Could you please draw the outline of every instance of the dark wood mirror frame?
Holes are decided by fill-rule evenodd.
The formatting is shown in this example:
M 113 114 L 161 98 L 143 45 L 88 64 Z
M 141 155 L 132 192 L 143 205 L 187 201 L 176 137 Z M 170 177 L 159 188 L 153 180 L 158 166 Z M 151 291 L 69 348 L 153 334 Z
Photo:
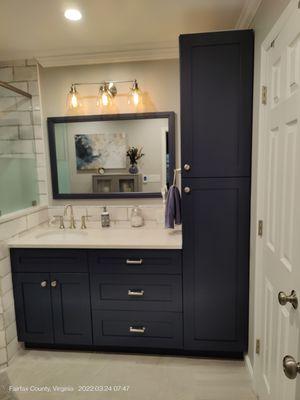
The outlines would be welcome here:
M 152 112 L 150 113 L 138 113 L 116 114 L 77 116 L 51 117 L 47 119 L 50 157 L 51 173 L 53 199 L 87 199 L 132 198 L 156 198 L 161 197 L 161 193 L 157 192 L 145 192 L 123 193 L 119 192 L 101 193 L 59 193 L 58 182 L 58 178 L 55 137 L 55 124 L 62 123 L 87 122 L 102 121 L 131 120 L 144 119 L 167 118 L 169 127 L 168 136 L 169 162 L 169 175 L 168 180 L 172 183 L 173 171 L 175 167 L 175 112 Z

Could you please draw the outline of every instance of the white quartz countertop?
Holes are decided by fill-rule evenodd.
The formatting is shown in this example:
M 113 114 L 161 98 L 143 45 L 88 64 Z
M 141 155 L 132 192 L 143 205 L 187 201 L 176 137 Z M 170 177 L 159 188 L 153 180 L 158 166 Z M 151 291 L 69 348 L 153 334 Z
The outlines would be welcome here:
M 54 248 L 111 249 L 182 249 L 182 235 L 181 230 L 176 229 L 172 230 L 161 227 L 141 227 L 137 228 L 127 227 L 114 227 L 82 230 L 78 229 L 74 230 L 67 229 L 63 230 L 59 230 L 59 228 L 40 227 L 12 239 L 8 242 L 9 248 Z

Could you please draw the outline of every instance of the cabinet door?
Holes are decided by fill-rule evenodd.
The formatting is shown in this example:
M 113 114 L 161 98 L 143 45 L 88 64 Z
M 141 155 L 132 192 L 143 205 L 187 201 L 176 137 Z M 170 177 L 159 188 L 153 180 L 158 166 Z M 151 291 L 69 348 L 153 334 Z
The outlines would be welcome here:
M 184 298 L 184 344 L 186 349 L 193 349 L 203 351 L 214 351 L 241 352 L 247 349 L 248 315 L 248 258 L 249 236 L 249 189 L 250 183 L 248 178 L 223 178 L 219 179 L 184 179 L 182 184 L 191 188 L 190 194 L 183 194 L 183 276 Z
M 181 100 L 181 127 L 182 149 L 182 164 L 189 164 L 192 168 L 188 171 L 182 170 L 183 177 L 227 177 L 250 176 L 252 117 L 253 43 L 253 31 L 229 31 L 224 32 L 184 35 L 180 37 Z
M 51 306 L 50 280 L 49 274 L 45 273 L 15 273 L 13 276 L 14 292 L 16 317 L 19 341 L 23 341 L 29 343 L 45 343 L 49 344 L 53 343 L 52 307 Z
M 53 273 L 51 276 L 51 284 L 53 311 L 54 331 L 55 343 L 60 344 L 73 344 L 75 345 L 92 344 L 91 308 L 90 303 L 90 295 L 88 274 L 84 273 Z

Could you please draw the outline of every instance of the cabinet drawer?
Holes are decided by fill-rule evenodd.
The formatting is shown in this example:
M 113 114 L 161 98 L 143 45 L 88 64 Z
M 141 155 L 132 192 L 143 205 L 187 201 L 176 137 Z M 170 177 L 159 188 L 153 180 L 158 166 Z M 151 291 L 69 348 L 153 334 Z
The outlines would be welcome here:
M 130 274 L 130 273 L 137 274 L 145 273 L 148 274 L 181 274 L 181 250 L 101 250 L 98 251 L 91 251 L 89 257 L 90 268 L 92 272 L 107 274 L 119 273 Z
M 127 275 L 123 274 L 91 274 L 91 281 L 92 307 L 96 309 L 127 310 L 172 311 L 182 311 L 182 289 L 181 276 L 148 275 L 144 274 L 133 274 Z
M 60 249 L 62 250 L 48 249 L 11 249 L 11 255 L 12 271 L 15 272 L 88 272 L 87 254 L 86 251 L 78 250 L 69 250 Z
M 182 348 L 182 317 L 181 313 L 154 312 L 112 311 L 103 311 L 93 310 L 93 317 L 94 344 L 101 346 L 141 347 L 156 348 Z

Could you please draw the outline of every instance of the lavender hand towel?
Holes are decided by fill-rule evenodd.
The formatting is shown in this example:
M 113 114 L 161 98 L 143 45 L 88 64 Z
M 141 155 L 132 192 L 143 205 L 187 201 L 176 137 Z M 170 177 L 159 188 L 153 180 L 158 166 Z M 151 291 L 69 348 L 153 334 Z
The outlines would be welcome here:
M 176 186 L 172 185 L 169 190 L 166 202 L 165 217 L 165 227 L 174 229 L 174 221 L 176 225 L 180 225 L 182 220 L 181 215 L 181 198 L 179 190 Z

